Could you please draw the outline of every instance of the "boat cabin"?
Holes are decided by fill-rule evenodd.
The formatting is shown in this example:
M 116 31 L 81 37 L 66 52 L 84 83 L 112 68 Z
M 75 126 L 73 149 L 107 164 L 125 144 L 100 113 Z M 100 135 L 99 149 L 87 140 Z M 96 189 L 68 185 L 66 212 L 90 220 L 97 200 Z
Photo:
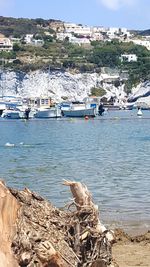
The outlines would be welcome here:
M 46 98 L 42 97 L 44 98 L 30 98 L 25 101 L 27 101 L 27 105 L 30 107 L 41 108 L 39 107 L 47 108 L 53 105 L 53 103 L 51 99 L 52 98 Z

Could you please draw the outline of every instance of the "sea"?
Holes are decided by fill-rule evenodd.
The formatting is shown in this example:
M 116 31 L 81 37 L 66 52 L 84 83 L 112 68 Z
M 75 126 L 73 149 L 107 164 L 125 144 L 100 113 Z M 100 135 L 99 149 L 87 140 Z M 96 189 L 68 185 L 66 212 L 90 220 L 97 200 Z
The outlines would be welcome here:
M 0 165 L 1 179 L 5 181 L 6 185 L 21 190 L 26 187 L 36 192 L 44 197 L 57 207 L 63 208 L 73 200 L 70 192 L 69 187 L 63 185 L 63 180 L 79 181 L 85 184 L 91 192 L 94 201 L 99 207 L 101 221 L 107 226 L 112 229 L 120 227 L 129 232 L 140 232 L 150 230 L 150 111 L 144 111 L 141 117 L 137 117 L 137 110 L 115 111 L 109 110 L 103 116 L 99 116 L 93 119 L 64 118 L 56 119 L 45 119 L 13 120 L 0 118 Z

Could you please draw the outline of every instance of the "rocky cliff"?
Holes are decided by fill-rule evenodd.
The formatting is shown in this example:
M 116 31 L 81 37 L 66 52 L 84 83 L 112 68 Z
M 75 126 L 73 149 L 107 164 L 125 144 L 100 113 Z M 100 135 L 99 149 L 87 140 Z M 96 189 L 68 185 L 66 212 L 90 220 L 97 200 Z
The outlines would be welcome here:
M 51 96 L 55 101 L 60 101 L 65 98 L 71 100 L 81 100 L 86 97 L 91 93 L 91 87 L 103 87 L 109 97 L 112 95 L 120 95 L 125 96 L 122 86 L 116 87 L 113 85 L 113 81 L 119 79 L 119 75 L 112 75 L 92 73 L 84 73 L 72 74 L 68 72 L 52 71 L 53 72 L 39 70 L 38 71 L 27 73 L 8 71 L 1 72 L 1 83 L 0 94 L 7 95 L 13 95 L 25 97 L 44 97 Z
M 91 93 L 91 88 L 95 87 L 99 87 L 103 88 L 106 92 L 106 97 L 109 99 L 112 95 L 119 103 L 127 97 L 124 88 L 124 80 L 120 77 L 118 73 L 100 73 L 83 73 L 73 74 L 68 72 L 54 71 L 45 71 L 39 70 L 32 72 L 27 73 L 10 71 L 4 71 L 0 70 L 0 95 L 7 96 L 9 95 L 25 97 L 51 97 L 54 101 L 71 100 L 82 100 L 86 97 Z M 149 82 L 144 85 L 140 85 L 136 88 L 134 88 L 134 98 L 136 98 L 136 92 L 138 92 L 137 97 L 144 95 L 145 89 L 147 93 L 150 89 Z

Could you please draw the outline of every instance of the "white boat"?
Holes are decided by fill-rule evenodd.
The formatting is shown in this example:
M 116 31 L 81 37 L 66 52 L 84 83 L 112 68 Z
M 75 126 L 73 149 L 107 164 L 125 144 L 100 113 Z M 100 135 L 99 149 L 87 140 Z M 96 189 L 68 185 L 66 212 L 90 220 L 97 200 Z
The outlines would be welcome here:
M 95 108 L 91 107 L 93 108 L 79 107 L 81 106 L 76 107 L 72 107 L 74 106 L 70 107 L 70 109 L 66 109 L 65 111 L 65 109 L 62 111 L 64 116 L 67 117 L 87 117 L 85 116 L 90 117 L 94 117 L 96 116 L 96 112 Z
M 1 117 L 3 118 L 10 119 L 23 119 L 25 116 L 24 112 L 17 110 L 8 110 L 10 109 L 6 110 L 8 109 L 4 110 Z
M 61 113 L 61 112 L 60 108 L 57 107 L 43 108 L 44 107 L 40 108 L 35 112 L 34 117 L 37 118 L 58 118 L 62 116 Z
M 142 116 L 143 114 L 141 110 L 141 108 L 139 108 L 137 114 L 137 116 Z

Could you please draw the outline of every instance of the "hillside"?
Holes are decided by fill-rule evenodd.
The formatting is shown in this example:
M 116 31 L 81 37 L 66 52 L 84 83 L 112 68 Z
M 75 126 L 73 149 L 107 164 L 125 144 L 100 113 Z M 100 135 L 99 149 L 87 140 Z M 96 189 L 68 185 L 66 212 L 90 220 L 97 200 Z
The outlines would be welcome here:
M 141 31 L 138 33 L 143 36 L 150 36 L 150 29 L 145 30 Z
M 73 34 L 73 38 L 76 38 L 76 43 L 69 42 L 69 37 L 66 37 L 62 40 L 57 37 L 58 33 L 64 34 L 65 31 L 63 22 L 51 19 L 47 20 L 40 18 L 35 19 L 11 18 L 0 17 L 0 33 L 11 39 L 13 43 L 13 48 L 10 52 L 0 50 L 0 63 L 2 67 L 16 71 L 22 71 L 26 73 L 30 71 L 34 71 L 40 69 L 44 70 L 49 69 L 54 70 L 69 71 L 75 73 L 94 73 L 92 72 L 101 73 L 102 67 L 117 68 L 122 73 L 128 74 L 128 80 L 126 80 L 126 85 L 127 91 L 130 91 L 133 85 L 137 85 L 141 81 L 150 80 L 150 50 L 143 46 L 134 44 L 130 39 L 127 41 L 120 31 L 115 35 L 117 39 L 109 39 L 108 33 L 101 34 L 102 40 L 89 41 L 87 36 L 88 44 L 78 43 L 86 37 Z M 131 54 L 136 55 L 138 61 L 121 61 L 121 54 Z M 26 41 L 26 36 L 31 34 L 33 35 L 31 43 Z
M 7 38 L 8 37 L 11 35 L 19 37 L 24 35 L 27 34 L 34 34 L 43 32 L 44 28 L 46 28 L 52 22 L 57 22 L 57 20 L 49 19 L 51 20 L 45 20 L 41 18 L 34 19 L 22 18 L 18 18 L 6 17 L 0 16 L 0 33 L 4 34 Z M 40 27 L 41 25 L 42 27 Z M 42 29 L 43 28 L 43 31 Z

